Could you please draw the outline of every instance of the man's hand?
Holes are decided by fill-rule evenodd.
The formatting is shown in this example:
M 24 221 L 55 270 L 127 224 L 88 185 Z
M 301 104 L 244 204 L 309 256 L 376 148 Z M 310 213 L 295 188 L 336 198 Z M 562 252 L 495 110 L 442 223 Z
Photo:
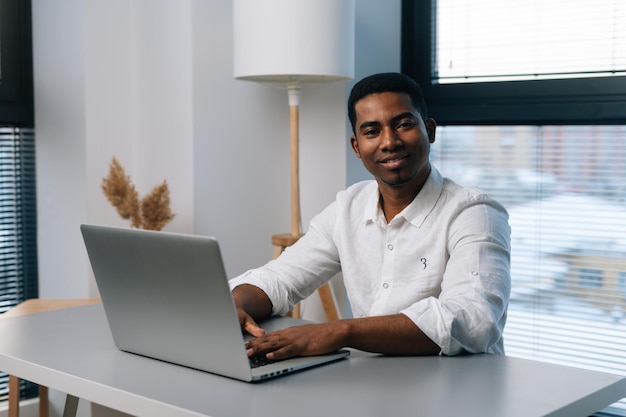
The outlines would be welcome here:
M 271 302 L 265 293 L 257 287 L 248 284 L 244 284 L 237 287 L 232 291 L 233 297 L 241 328 L 252 335 L 258 337 L 263 336 L 266 332 L 256 323 L 256 319 L 261 319 L 269 317 L 272 310 L 272 306 Z
M 304 325 L 287 328 L 264 335 L 259 336 L 246 342 L 246 348 L 249 356 L 265 355 L 268 359 L 275 360 L 285 359 L 298 356 L 305 356 L 325 354 L 335 351 L 345 346 L 344 337 L 345 326 L 343 321 L 333 321 L 328 323 Z

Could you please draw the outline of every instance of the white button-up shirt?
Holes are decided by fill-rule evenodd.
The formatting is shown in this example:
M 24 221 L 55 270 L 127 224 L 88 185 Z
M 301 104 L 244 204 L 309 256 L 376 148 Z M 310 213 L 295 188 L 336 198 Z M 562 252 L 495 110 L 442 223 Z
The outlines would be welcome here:
M 502 338 L 510 292 L 510 229 L 505 208 L 478 189 L 462 187 L 445 178 L 433 167 L 429 178 L 413 202 L 388 223 L 379 205 L 379 191 L 375 181 L 360 182 L 339 193 L 335 201 L 311 221 L 309 230 L 297 243 L 286 249 L 280 257 L 260 268 L 249 271 L 230 281 L 232 288 L 243 283 L 253 284 L 267 293 L 273 305 L 273 314 L 284 314 L 341 270 L 354 317 L 361 317 L 401 313 L 406 315 L 432 340 L 441 347 L 441 354 L 451 355 L 466 351 L 504 354 Z

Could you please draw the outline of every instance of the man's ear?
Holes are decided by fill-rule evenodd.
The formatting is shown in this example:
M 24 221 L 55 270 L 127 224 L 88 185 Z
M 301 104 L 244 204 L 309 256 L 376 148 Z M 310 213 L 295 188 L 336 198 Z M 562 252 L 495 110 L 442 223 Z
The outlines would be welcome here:
M 353 135 L 352 137 L 351 135 L 350 142 L 353 150 L 354 150 L 356 157 L 360 159 L 361 157 L 358 145 L 358 142 L 355 135 Z
M 433 143 L 435 142 L 436 134 L 436 129 L 437 125 L 435 120 L 431 118 L 429 118 L 426 122 L 426 126 L 429 138 L 429 143 Z

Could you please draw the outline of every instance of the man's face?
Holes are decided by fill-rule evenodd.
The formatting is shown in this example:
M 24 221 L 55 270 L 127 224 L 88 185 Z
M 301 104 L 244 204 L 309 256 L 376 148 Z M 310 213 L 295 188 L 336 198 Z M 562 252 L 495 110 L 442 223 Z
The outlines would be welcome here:
M 429 160 L 430 144 L 434 142 L 436 125 L 433 119 L 429 119 L 426 126 L 421 116 L 411 103 L 410 97 L 406 94 L 386 92 L 367 96 L 356 103 L 355 108 L 356 116 L 355 135 L 351 137 L 351 143 L 357 157 L 361 159 L 365 167 L 376 179 L 380 187 L 399 187 L 407 185 L 410 189 L 421 187 L 430 173 L 430 164 Z

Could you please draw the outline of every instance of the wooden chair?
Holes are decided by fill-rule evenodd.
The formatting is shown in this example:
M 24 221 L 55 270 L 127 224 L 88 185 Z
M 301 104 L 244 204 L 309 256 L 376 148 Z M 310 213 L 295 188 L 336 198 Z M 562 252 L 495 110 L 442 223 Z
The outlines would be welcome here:
M 22 315 L 32 314 L 60 309 L 80 306 L 90 304 L 99 303 L 100 299 L 31 299 L 22 303 L 1 315 L 0 318 L 4 318 Z M 19 412 L 20 378 L 9 374 L 9 389 L 8 412 L 8 417 L 19 417 Z M 39 384 L 39 417 L 48 417 L 49 413 L 48 400 L 48 388 Z

